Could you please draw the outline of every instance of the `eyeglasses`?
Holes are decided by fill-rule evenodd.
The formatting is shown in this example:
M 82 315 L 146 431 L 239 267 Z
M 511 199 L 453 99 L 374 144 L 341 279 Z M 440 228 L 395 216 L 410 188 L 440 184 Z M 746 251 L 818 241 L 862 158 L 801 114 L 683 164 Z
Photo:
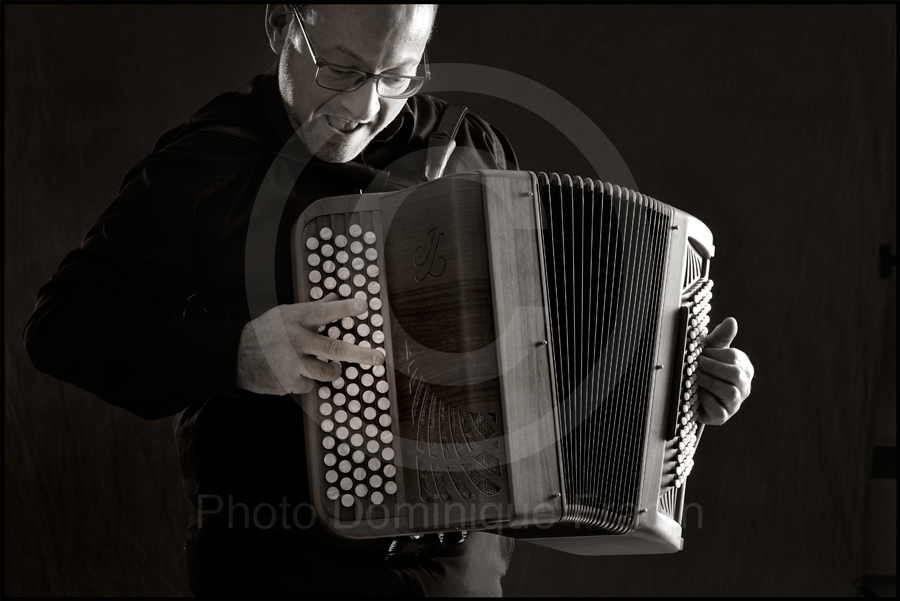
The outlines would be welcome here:
M 395 99 L 409 98 L 419 91 L 424 84 L 431 77 L 427 59 L 427 53 L 423 52 L 425 76 L 404 76 L 393 74 L 377 74 L 333 64 L 318 58 L 296 8 L 291 7 L 299 25 L 308 48 L 317 68 L 316 77 L 316 83 L 323 88 L 335 91 L 352 91 L 358 89 L 369 79 L 376 79 L 376 92 L 384 98 Z

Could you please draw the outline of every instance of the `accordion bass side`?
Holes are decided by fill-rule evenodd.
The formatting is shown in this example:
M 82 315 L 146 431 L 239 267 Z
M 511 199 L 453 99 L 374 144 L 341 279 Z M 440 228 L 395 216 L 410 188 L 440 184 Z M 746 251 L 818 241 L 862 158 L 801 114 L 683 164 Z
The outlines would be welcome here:
M 302 396 L 311 496 L 319 519 L 339 537 L 372 538 L 486 529 L 573 553 L 588 555 L 660 553 L 680 551 L 685 483 L 701 433 L 694 372 L 707 330 L 711 286 L 708 267 L 714 252 L 710 230 L 696 218 L 642 194 L 594 180 L 525 171 L 484 171 L 452 175 L 399 191 L 325 198 L 309 206 L 296 222 L 292 236 L 296 301 L 317 300 L 330 293 L 367 300 L 368 312 L 324 327 L 321 334 L 383 351 L 384 366 L 343 365 L 342 377 Z

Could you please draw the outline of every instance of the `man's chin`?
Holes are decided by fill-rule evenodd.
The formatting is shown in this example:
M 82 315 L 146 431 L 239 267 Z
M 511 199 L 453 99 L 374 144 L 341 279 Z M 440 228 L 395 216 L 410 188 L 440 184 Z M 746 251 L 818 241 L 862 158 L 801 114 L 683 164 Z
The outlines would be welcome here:
M 332 134 L 324 141 L 317 150 L 310 148 L 310 150 L 315 152 L 315 156 L 321 160 L 332 163 L 345 163 L 350 161 L 359 155 L 369 142 L 373 136 L 367 136 L 365 131 L 356 131 L 352 135 Z

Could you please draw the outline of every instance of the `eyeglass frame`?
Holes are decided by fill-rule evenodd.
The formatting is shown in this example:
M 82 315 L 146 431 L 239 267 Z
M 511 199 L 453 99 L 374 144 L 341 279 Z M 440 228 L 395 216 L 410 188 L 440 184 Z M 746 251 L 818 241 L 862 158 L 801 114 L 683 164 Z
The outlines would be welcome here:
M 423 50 L 423 60 L 425 72 L 425 76 L 415 76 L 388 74 L 384 73 L 380 74 L 371 73 L 360 69 L 352 68 L 328 62 L 318 57 L 313 47 L 309 36 L 295 6 L 290 7 L 298 23 L 311 56 L 317 69 L 315 79 L 317 84 L 324 89 L 341 92 L 347 92 L 359 89 L 370 79 L 376 79 L 375 91 L 379 96 L 389 99 L 405 99 L 414 96 L 431 77 L 430 70 L 427 59 L 427 49 Z M 322 66 L 365 75 L 363 79 L 351 87 L 343 89 L 336 89 L 328 87 L 319 82 L 319 72 Z M 387 96 L 378 91 L 378 82 L 385 77 L 398 77 L 420 82 L 412 93 L 401 96 Z

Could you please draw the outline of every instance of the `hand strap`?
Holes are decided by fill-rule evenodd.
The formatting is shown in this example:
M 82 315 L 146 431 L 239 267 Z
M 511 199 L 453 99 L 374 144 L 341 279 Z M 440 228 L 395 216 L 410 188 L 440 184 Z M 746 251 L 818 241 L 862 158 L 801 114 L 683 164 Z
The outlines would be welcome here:
M 455 105 L 450 105 L 445 110 L 436 130 L 429 136 L 425 169 L 425 178 L 430 181 L 441 177 L 451 154 L 456 146 L 454 138 L 467 112 L 467 108 Z

